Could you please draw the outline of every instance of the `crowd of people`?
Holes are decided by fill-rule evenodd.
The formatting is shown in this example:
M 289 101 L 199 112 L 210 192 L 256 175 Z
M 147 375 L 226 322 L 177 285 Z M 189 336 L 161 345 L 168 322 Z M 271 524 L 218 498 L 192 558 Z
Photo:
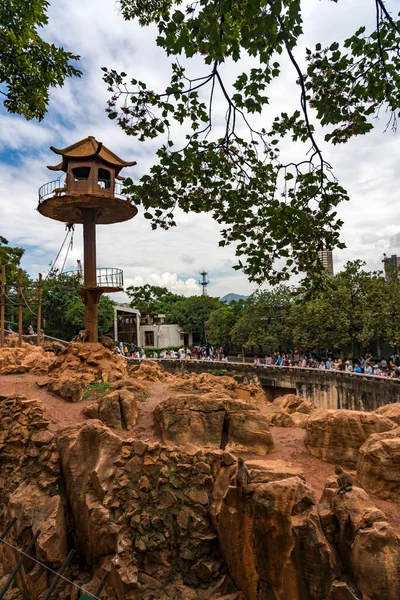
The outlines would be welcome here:
M 356 360 L 340 358 L 334 358 L 332 354 L 328 353 L 326 359 L 320 359 L 313 352 L 304 353 L 300 348 L 296 352 L 268 354 L 262 362 L 258 355 L 254 356 L 253 364 L 256 366 L 273 366 L 309 368 L 323 370 L 347 372 L 359 374 L 372 375 L 385 377 L 400 378 L 400 359 L 396 352 L 388 359 L 383 358 L 379 360 L 374 361 L 371 354 L 367 353 Z
M 141 360 L 147 358 L 171 360 L 188 360 L 192 359 L 197 360 L 212 360 L 227 361 L 228 359 L 226 351 L 223 347 L 216 348 L 210 345 L 187 347 L 182 345 L 179 349 L 162 349 L 158 355 L 157 350 L 147 351 L 143 347 L 139 348 L 133 343 L 129 344 L 123 343 L 122 341 L 117 344 L 117 352 L 122 355 L 134 359 Z
M 388 359 L 373 360 L 372 355 L 367 353 L 356 360 L 333 357 L 332 353 L 328 352 L 325 358 L 320 358 L 315 352 L 303 352 L 301 348 L 293 352 L 267 354 L 263 359 L 256 355 L 253 359 L 253 365 L 257 367 L 267 367 L 271 366 L 284 367 L 303 367 L 301 368 L 335 371 L 395 378 L 400 378 L 400 359 L 396 352 Z M 211 345 L 188 347 L 182 345 L 179 349 L 162 349 L 158 354 L 156 350 L 146 351 L 143 347 L 139 348 L 134 344 L 126 344 L 119 342 L 117 346 L 117 352 L 127 357 L 138 360 L 147 358 L 169 360 L 187 360 L 228 361 L 227 351 L 221 346 L 217 348 Z

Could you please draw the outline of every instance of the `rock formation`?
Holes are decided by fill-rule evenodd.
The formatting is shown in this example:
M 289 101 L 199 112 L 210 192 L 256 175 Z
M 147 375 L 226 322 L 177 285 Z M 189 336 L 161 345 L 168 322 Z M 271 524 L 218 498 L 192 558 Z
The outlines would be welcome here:
M 400 503 L 400 426 L 396 429 L 377 434 L 371 435 L 361 447 L 359 451 L 357 466 L 357 477 L 365 489 L 373 493 L 380 498 Z
M 393 429 L 397 426 L 393 421 L 378 414 L 359 411 L 341 410 L 325 410 L 321 409 L 312 413 L 307 422 L 305 444 L 311 454 L 329 462 L 342 464 L 355 468 L 357 462 L 359 449 L 369 436 L 374 433 L 379 433 Z
M 268 406 L 267 415 L 270 424 L 274 426 L 285 427 L 296 427 L 305 429 L 307 425 L 309 417 L 317 409 L 311 402 L 304 400 L 293 394 L 288 394 L 277 398 Z
M 111 382 L 127 377 L 127 368 L 125 359 L 109 350 L 99 343 L 82 343 L 76 342 L 70 344 L 58 354 L 49 369 L 49 378 L 45 383 L 49 391 L 58 395 L 71 402 L 76 402 L 80 401 L 87 385 L 96 381 Z
M 390 419 L 394 421 L 398 425 L 400 425 L 400 403 L 391 403 L 393 404 L 388 404 L 381 407 L 376 410 L 375 413 Z
M 163 437 L 165 443 L 191 447 L 192 446 L 220 449 L 237 452 L 253 452 L 259 454 L 266 454 L 274 450 L 273 441 L 266 420 L 258 410 L 253 408 L 247 403 L 227 397 L 217 397 L 209 392 L 198 397 L 192 394 L 178 394 L 174 397 L 164 401 L 156 407 L 155 417 L 160 425 Z
M 56 431 L 41 402 L 18 395 L 0 396 L 0 531 L 14 516 L 18 519 L 6 539 L 18 548 L 26 547 L 36 531 L 41 530 L 33 555 L 50 568 L 57 570 L 72 547 L 77 553 L 64 575 L 89 593 L 94 593 L 105 572 L 111 574 L 101 597 L 105 600 L 148 600 L 152 593 L 155 600 L 395 600 L 400 600 L 400 542 L 394 530 L 363 489 L 355 487 L 340 495 L 335 477 L 329 479 L 318 504 L 304 468 L 273 457 L 274 444 L 268 425 L 307 427 L 306 442 L 311 452 L 325 459 L 353 466 L 358 459 L 358 477 L 368 489 L 379 495 L 383 489 L 395 500 L 398 470 L 399 426 L 382 414 L 345 411 L 318 411 L 291 394 L 267 406 L 256 383 L 239 386 L 232 378 L 163 373 L 157 363 L 126 368 L 125 361 L 99 345 L 72 344 L 68 350 L 60 350 L 51 367 L 47 385 L 59 383 L 64 395 L 80 399 L 87 380 L 111 383 L 101 388 L 103 395 L 84 409 L 88 421 Z M 151 378 L 150 389 L 167 395 L 154 411 L 165 441 L 161 444 L 135 439 L 135 424 L 148 388 L 141 380 Z M 26 563 L 17 581 L 18 589 L 10 592 L 9 600 L 42 600 L 54 576 L 40 566 Z M 0 546 L 0 586 L 19 559 L 19 553 L 4 544 Z M 57 600 L 77 600 L 80 594 L 69 582 L 61 581 L 56 593 Z M 254 460 L 244 453 L 272 454 Z M 133 428 L 131 432 L 113 433 L 106 424 L 118 430 Z M 76 415 L 78 407 L 58 402 Z M 147 406 L 147 418 L 151 418 L 153 395 Z M 236 476 L 243 459 L 244 479 Z
M 130 429 L 136 424 L 139 413 L 139 404 L 146 396 L 147 392 L 147 388 L 141 383 L 127 379 L 117 381 L 110 386 L 110 391 L 97 401 L 83 409 L 83 414 L 88 418 L 101 420 L 104 424 L 115 429 Z
M 37 375 L 43 375 L 47 374 L 50 366 L 53 362 L 55 357 L 55 353 L 46 351 L 41 347 L 23 343 L 22 348 L 12 347 L 7 347 L 0 348 L 0 374 L 3 375 L 31 372 Z
M 352 491 L 342 495 L 337 495 L 337 483 L 333 478 L 328 481 L 320 502 L 329 504 L 332 513 L 337 521 L 331 522 L 332 529 L 338 522 L 337 545 L 345 572 L 352 574 L 358 589 L 364 598 L 372 600 L 397 600 L 400 596 L 400 547 L 399 540 L 382 511 L 378 510 L 363 489 L 354 487 Z M 328 522 L 327 514 L 324 521 Z

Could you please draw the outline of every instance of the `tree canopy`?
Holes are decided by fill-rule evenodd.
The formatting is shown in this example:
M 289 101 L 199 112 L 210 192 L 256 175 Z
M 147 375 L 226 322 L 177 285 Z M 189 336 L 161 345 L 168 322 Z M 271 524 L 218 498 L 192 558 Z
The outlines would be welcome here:
M 217 309 L 211 313 L 207 323 L 208 338 L 215 344 L 222 344 L 228 339 L 238 346 L 262 348 L 270 352 L 286 351 L 291 348 L 301 347 L 305 350 L 322 349 L 329 349 L 337 352 L 341 349 L 356 356 L 361 347 L 366 348 L 372 343 L 379 345 L 385 343 L 397 349 L 400 345 L 400 309 L 398 301 L 400 294 L 400 276 L 396 269 L 391 276 L 385 278 L 381 272 L 370 272 L 365 270 L 365 263 L 359 259 L 346 264 L 343 270 L 331 279 L 327 279 L 323 287 L 313 293 L 311 298 L 300 291 L 284 285 L 279 286 L 274 289 L 257 292 L 248 298 L 236 313 L 234 319 L 232 313 L 224 317 L 224 309 Z
M 234 244 L 238 258 L 237 269 L 242 268 L 252 281 L 279 283 L 299 271 L 305 273 L 305 288 L 323 279 L 323 270 L 318 254 L 320 250 L 343 246 L 339 240 L 340 220 L 337 215 L 337 204 L 349 198 L 322 154 L 320 139 L 335 145 L 371 131 L 379 114 L 388 114 L 386 126 L 395 129 L 400 102 L 399 83 L 399 63 L 400 21 L 389 13 L 384 0 L 370 0 L 364 4 L 374 12 L 375 29 L 368 31 L 362 22 L 354 34 L 339 43 L 334 31 L 332 43 L 326 48 L 320 43 L 305 52 L 306 67 L 302 69 L 299 42 L 303 33 L 303 8 L 300 0 L 204 0 L 200 2 L 119 0 L 124 19 L 137 19 L 142 26 L 155 25 L 158 30 L 157 43 L 171 58 L 171 81 L 165 89 L 155 90 L 133 76 L 104 67 L 104 79 L 111 94 L 107 112 L 127 134 L 143 141 L 160 138 L 157 163 L 137 183 L 127 178 L 125 187 L 138 205 L 142 204 L 153 228 L 175 226 L 175 208 L 198 213 L 209 212 L 222 227 L 221 245 Z M 282 112 L 272 119 L 263 112 L 269 102 L 271 84 L 283 74 L 288 75 L 287 63 L 298 86 L 298 108 L 291 114 Z M 304 153 L 295 162 L 281 159 L 281 140 L 288 137 L 304 144 Z M 227 111 L 222 122 L 217 116 L 222 97 Z M 238 74 L 229 80 L 228 63 L 236 63 Z M 255 66 L 240 69 L 242 59 L 248 64 L 250 56 Z M 316 124 L 326 129 L 322 134 L 316 133 Z
M 141 313 L 164 314 L 168 315 L 172 305 L 179 300 L 185 297 L 170 292 L 167 288 L 158 286 L 152 286 L 148 284 L 144 284 L 143 286 L 129 286 L 126 290 L 126 292 L 131 299 L 131 306 L 137 308 Z
M 24 253 L 25 252 L 23 248 L 9 246 L 8 240 L 0 235 L 0 267 L 4 265 L 6 268 L 6 276 L 7 284 L 11 285 L 15 285 L 18 279 L 18 270 L 20 267 L 20 262 Z
M 62 85 L 67 77 L 80 76 L 81 72 L 69 62 L 78 60 L 79 56 L 66 51 L 61 47 L 49 43 L 40 37 L 39 30 L 48 23 L 47 10 L 49 3 L 45 0 L 3 0 L 0 4 L 0 93 L 4 98 L 4 106 L 9 112 L 23 115 L 27 119 L 34 119 L 42 120 L 47 110 L 50 89 Z
M 42 308 L 43 328 L 46 334 L 61 339 L 69 341 L 77 334 L 79 330 L 84 328 L 84 306 L 81 299 L 76 291 L 82 286 L 82 280 L 79 274 L 64 274 L 55 272 L 46 279 L 43 285 Z M 114 303 L 108 296 L 102 295 L 99 302 L 98 309 L 98 326 L 100 334 L 106 334 L 111 329 L 114 317 Z

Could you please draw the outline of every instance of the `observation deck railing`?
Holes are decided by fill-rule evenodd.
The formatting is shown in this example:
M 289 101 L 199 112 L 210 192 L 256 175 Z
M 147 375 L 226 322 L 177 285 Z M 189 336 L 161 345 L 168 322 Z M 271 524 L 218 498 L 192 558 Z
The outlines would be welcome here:
M 121 269 L 113 268 L 96 268 L 96 286 L 103 288 L 123 288 L 123 272 Z M 63 273 L 70 276 L 78 278 L 82 282 L 82 286 L 84 286 L 84 271 L 77 270 L 74 270 Z
M 68 195 L 75 195 L 81 193 L 86 193 L 92 195 L 98 195 L 118 198 L 130 202 L 130 197 L 123 193 L 123 184 L 117 181 L 111 186 L 110 180 L 98 179 L 93 178 L 78 180 L 71 178 L 70 185 L 67 185 L 69 173 L 54 180 L 46 183 L 40 187 L 38 191 L 39 199 L 39 204 L 45 200 L 55 196 L 58 197 Z

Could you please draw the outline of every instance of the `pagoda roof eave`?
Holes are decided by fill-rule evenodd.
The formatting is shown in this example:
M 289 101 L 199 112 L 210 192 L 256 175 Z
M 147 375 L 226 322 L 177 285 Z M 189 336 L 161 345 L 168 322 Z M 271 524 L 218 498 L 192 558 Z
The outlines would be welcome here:
M 97 157 L 103 162 L 120 170 L 124 167 L 133 166 L 137 164 L 136 161 L 125 161 L 119 157 L 100 142 L 99 142 L 92 136 L 90 136 L 63 149 L 58 149 L 52 146 L 50 147 L 53 152 L 63 157 L 63 162 L 54 167 L 49 167 L 50 170 L 67 170 L 66 165 L 69 159 L 90 159 Z

